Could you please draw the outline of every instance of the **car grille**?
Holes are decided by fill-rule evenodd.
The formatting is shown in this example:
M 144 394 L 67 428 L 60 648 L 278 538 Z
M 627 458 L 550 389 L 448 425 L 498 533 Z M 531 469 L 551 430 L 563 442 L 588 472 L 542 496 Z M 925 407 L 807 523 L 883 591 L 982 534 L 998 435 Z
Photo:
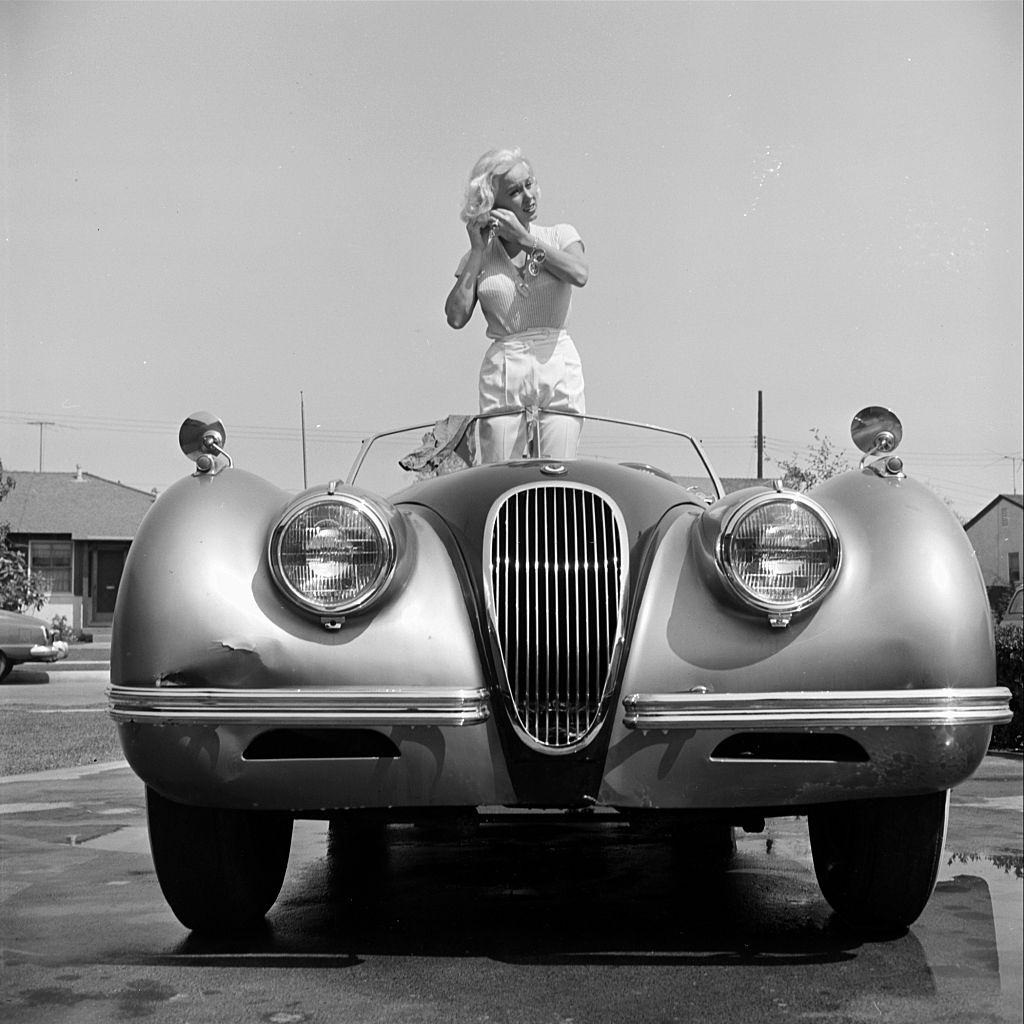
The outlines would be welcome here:
M 623 519 L 616 509 L 596 491 L 569 484 L 532 486 L 510 493 L 491 511 L 485 559 L 488 569 L 488 609 L 497 639 L 516 726 L 529 738 L 547 748 L 569 748 L 584 743 L 598 727 L 611 679 L 612 659 L 621 630 L 620 618 L 626 576 Z

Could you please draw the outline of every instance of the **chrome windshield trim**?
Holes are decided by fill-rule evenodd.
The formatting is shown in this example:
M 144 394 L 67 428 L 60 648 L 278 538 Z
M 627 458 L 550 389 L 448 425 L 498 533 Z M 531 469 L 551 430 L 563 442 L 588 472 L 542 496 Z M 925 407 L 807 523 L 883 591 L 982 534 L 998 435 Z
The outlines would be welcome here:
M 107 692 L 110 716 L 117 722 L 185 723 L 216 725 L 366 726 L 426 725 L 431 726 L 460 726 L 481 724 L 491 716 L 487 689 L 460 689 L 391 687 L 386 690 L 323 689 L 319 690 L 281 689 L 241 689 L 150 686 L 145 687 L 111 686 Z
M 920 727 L 1005 724 L 1011 720 L 1010 691 L 1004 687 L 982 688 L 950 688 L 930 690 L 821 691 L 744 694 L 731 693 L 717 694 L 702 693 L 632 694 L 623 698 L 625 726 L 636 729 L 785 729 L 818 727 L 851 728 L 886 726 L 911 726 Z
M 723 497 L 725 492 L 721 479 L 711 465 L 700 443 L 692 434 L 644 422 L 552 409 L 544 409 L 546 415 L 577 419 L 585 423 L 601 423 L 648 430 L 687 441 L 694 450 L 716 492 L 716 499 Z M 372 446 L 379 440 L 409 432 L 426 430 L 434 426 L 433 421 L 376 433 L 363 439 L 358 453 L 345 481 L 348 486 L 353 485 Z M 526 413 L 521 407 L 508 407 L 491 412 L 472 414 L 473 421 L 480 421 L 507 416 L 511 413 Z

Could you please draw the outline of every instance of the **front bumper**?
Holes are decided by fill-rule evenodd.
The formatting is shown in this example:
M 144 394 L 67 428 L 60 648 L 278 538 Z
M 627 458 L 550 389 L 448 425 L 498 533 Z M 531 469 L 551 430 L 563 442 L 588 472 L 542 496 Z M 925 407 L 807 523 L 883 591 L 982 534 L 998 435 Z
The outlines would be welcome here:
M 485 689 L 450 689 L 435 687 L 394 687 L 386 690 L 324 689 L 251 689 L 143 687 L 111 686 L 108 691 L 111 717 L 117 722 L 200 724 L 220 726 L 311 727 L 463 726 L 481 724 L 490 717 L 489 696 Z
M 628 728 L 642 730 L 689 729 L 797 730 L 827 728 L 841 730 L 867 727 L 989 725 L 1005 724 L 1011 720 L 1010 691 L 1004 687 L 982 688 L 951 688 L 928 690 L 825 691 L 756 694 L 691 692 L 659 694 L 633 694 L 624 698 L 624 723 Z
M 623 725 L 635 730 L 698 729 L 847 729 L 906 726 L 933 727 L 1004 724 L 1011 720 L 1010 691 L 1004 687 L 921 690 L 815 691 L 788 693 L 703 693 L 633 694 L 623 698 Z M 111 686 L 108 691 L 111 717 L 118 722 L 307 727 L 458 726 L 481 724 L 491 716 L 487 689 L 394 687 L 387 690 L 323 689 L 249 689 L 146 687 Z
M 53 641 L 48 644 L 33 645 L 28 652 L 29 660 L 37 662 L 51 663 L 68 658 L 68 644 L 63 641 Z
M 337 808 L 376 807 L 519 805 L 486 688 L 396 686 L 372 689 L 135 687 L 114 685 L 109 689 L 110 707 L 129 763 L 145 782 L 173 800 L 206 806 L 271 808 L 318 814 Z M 951 788 L 970 776 L 985 755 L 992 725 L 1010 719 L 1005 688 L 901 691 L 629 695 L 615 719 L 598 791 L 579 794 L 579 804 L 658 809 L 793 808 L 793 813 L 817 803 L 882 796 L 912 795 Z M 287 730 L 372 730 L 389 738 L 397 753 L 393 756 L 321 757 L 291 754 L 270 759 L 252 754 L 252 745 L 264 732 Z M 863 759 L 844 762 L 827 757 L 754 759 L 722 754 L 721 745 L 738 733 L 844 734 L 863 748 Z M 551 758 L 551 772 L 560 771 L 559 758 Z

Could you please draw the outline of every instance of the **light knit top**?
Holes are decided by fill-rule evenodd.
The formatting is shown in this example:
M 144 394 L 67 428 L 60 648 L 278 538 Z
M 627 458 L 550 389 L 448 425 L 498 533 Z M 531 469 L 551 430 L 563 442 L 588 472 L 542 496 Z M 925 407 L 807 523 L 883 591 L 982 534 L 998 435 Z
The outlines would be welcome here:
M 487 338 L 499 339 L 534 328 L 564 329 L 567 323 L 571 307 L 572 286 L 543 270 L 535 278 L 526 274 L 527 253 L 519 253 L 515 262 L 509 257 L 500 241 L 496 239 L 485 250 L 477 285 L 477 297 L 487 322 Z M 547 227 L 531 223 L 529 233 L 546 245 L 561 250 L 582 239 L 574 227 L 565 223 Z M 467 252 L 458 265 L 456 276 L 460 274 L 469 256 Z M 525 292 L 516 287 L 517 283 L 525 279 L 529 285 Z

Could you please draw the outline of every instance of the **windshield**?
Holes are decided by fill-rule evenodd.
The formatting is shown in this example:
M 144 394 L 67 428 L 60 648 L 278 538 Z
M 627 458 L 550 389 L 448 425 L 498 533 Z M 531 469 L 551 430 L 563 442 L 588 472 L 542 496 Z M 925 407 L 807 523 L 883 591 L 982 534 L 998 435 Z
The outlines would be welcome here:
M 424 478 L 453 473 L 481 464 L 480 425 L 482 420 L 521 421 L 523 446 L 521 458 L 530 458 L 536 439 L 535 419 L 527 412 L 486 416 L 451 416 L 439 421 L 380 433 L 366 440 L 346 481 L 382 495 L 390 495 Z M 721 484 L 695 440 L 687 433 L 609 418 L 542 411 L 541 417 L 567 416 L 583 422 L 576 457 L 600 459 L 628 465 L 671 478 L 711 501 L 723 494 Z

